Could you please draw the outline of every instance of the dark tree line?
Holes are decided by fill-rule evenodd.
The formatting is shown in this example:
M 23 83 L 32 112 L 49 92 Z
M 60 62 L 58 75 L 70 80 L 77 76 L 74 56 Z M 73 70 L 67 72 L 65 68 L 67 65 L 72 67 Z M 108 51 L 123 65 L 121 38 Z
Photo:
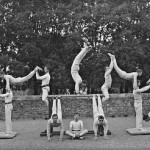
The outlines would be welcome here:
M 0 60 L 1 68 L 8 73 L 16 77 L 25 75 L 28 73 L 37 65 L 42 67 L 47 63 L 51 68 L 50 73 L 52 78 L 51 83 L 51 92 L 58 94 L 58 89 L 62 90 L 67 88 L 71 89 L 71 94 L 74 90 L 74 83 L 71 77 L 70 68 L 75 57 L 80 51 L 85 38 L 90 42 L 92 49 L 83 60 L 80 69 L 80 73 L 83 79 L 86 79 L 88 83 L 88 88 L 93 92 L 99 92 L 104 80 L 104 69 L 105 65 L 110 63 L 110 60 L 107 54 L 109 52 L 115 54 L 120 68 L 128 72 L 135 71 L 137 66 L 142 69 L 144 73 L 142 77 L 143 85 L 149 77 L 150 67 L 150 3 L 146 0 L 67 0 L 1 0 L 0 5 Z M 132 90 L 132 86 L 131 81 L 127 81 L 120 79 L 120 78 L 113 69 L 112 75 L 113 81 L 112 88 L 112 92 L 115 92 L 115 89 L 119 88 L 121 92 L 128 92 Z M 16 87 L 21 89 L 34 88 L 34 93 L 39 94 L 39 84 L 41 84 L 34 78 L 23 85 Z

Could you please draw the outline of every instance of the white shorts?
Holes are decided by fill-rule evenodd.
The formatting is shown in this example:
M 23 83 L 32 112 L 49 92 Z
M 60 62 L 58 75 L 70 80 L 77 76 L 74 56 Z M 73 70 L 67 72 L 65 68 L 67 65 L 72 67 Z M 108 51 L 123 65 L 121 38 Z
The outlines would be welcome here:
M 42 90 L 42 100 L 46 100 L 48 95 L 48 93 L 50 90 L 49 86 L 45 86 L 47 87 L 43 87 Z

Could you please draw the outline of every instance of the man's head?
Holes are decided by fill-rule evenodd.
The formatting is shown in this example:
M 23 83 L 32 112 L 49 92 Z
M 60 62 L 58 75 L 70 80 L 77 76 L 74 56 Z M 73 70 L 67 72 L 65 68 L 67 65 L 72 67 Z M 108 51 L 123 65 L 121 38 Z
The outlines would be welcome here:
M 137 69 L 136 71 L 139 77 L 140 76 L 141 76 L 143 72 L 141 69 Z
M 58 115 L 57 114 L 53 114 L 52 117 L 53 123 L 57 123 Z
M 104 116 L 100 115 L 99 117 L 98 115 L 98 120 L 100 125 L 103 124 L 104 118 Z
M 44 66 L 44 72 L 46 73 L 50 71 L 50 67 L 48 66 Z
M 3 78 L 4 78 L 5 73 L 3 72 L 5 71 L 0 70 L 0 77 Z
M 80 114 L 76 112 L 75 114 L 74 112 L 74 117 L 75 121 L 78 121 Z
M 79 84 L 80 94 L 82 94 L 84 92 L 87 86 L 87 82 L 88 81 L 84 80 Z

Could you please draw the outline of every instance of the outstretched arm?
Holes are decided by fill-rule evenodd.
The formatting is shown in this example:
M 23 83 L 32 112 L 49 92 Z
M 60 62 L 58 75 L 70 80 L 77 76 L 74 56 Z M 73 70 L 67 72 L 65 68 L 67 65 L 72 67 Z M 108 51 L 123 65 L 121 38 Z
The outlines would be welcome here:
M 141 93 L 146 91 L 150 89 L 150 85 L 146 86 L 140 89 L 137 89 L 136 92 L 141 92 Z
M 93 127 L 95 138 L 93 139 L 97 139 L 97 132 L 98 128 L 97 125 L 97 121 L 95 119 L 93 123 Z
M 39 74 L 36 70 L 36 79 L 38 80 L 42 80 L 46 78 L 47 76 L 48 75 L 39 76 Z
M 73 126 L 71 121 L 70 124 L 70 131 L 72 131 L 72 126 Z
M 83 122 L 81 120 L 81 130 L 85 129 L 83 127 Z
M 48 120 L 47 127 L 47 137 L 49 142 L 51 140 L 50 133 L 51 128 L 50 121 L 51 120 Z
M 10 95 L 11 94 L 7 92 L 6 94 L 0 94 L 0 97 L 6 97 Z
M 107 136 L 108 126 L 108 122 L 105 122 L 104 129 L 104 138 L 107 139 L 108 139 Z

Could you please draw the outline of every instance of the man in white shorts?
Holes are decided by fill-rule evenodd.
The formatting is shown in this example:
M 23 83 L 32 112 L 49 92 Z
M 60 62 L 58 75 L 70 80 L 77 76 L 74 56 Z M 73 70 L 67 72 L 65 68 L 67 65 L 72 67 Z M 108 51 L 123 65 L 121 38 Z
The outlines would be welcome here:
M 76 94 L 80 94 L 80 86 L 82 86 L 82 79 L 78 72 L 79 72 L 79 66 L 81 61 L 90 49 L 90 47 L 89 49 L 86 43 L 84 43 L 84 48 L 82 48 L 82 50 L 80 52 L 75 58 L 72 65 L 71 69 L 71 73 L 72 77 L 75 82 L 75 90 Z
M 58 97 L 57 106 L 56 105 L 56 99 L 53 100 L 52 115 L 50 119 L 48 120 L 47 127 L 47 135 L 48 141 L 51 141 L 51 138 L 52 134 L 50 133 L 51 129 L 51 128 L 58 127 L 60 128 L 60 141 L 64 140 L 63 139 L 64 130 L 63 127 L 62 116 L 61 105 L 60 100 Z
M 95 138 L 93 139 L 97 140 L 97 136 L 98 126 L 103 126 L 104 130 L 104 139 L 108 140 L 106 139 L 108 139 L 107 135 L 108 127 L 108 122 L 105 118 L 105 117 L 102 106 L 101 99 L 99 94 L 97 94 L 98 98 L 98 105 L 97 107 L 96 98 L 94 94 L 93 97 L 93 114 L 94 118 L 93 127 Z
M 37 66 L 38 67 L 34 67 L 36 68 L 26 76 L 24 77 L 20 77 L 14 78 L 14 77 L 10 75 L 6 75 L 3 71 L 0 71 L 0 76 L 1 78 L 6 80 L 6 89 L 10 90 L 10 84 L 15 84 L 22 83 L 27 81 L 31 78 L 32 78 L 34 74 L 35 74 L 37 70 L 43 70 L 41 68 Z
M 79 120 L 79 113 L 75 113 L 74 116 L 74 120 L 70 122 L 70 130 L 68 131 L 67 129 L 66 134 L 69 135 L 71 137 L 73 138 L 71 139 L 83 139 L 83 137 L 87 132 L 88 134 L 88 130 L 86 129 L 84 129 L 82 120 Z
M 50 83 L 50 79 L 49 68 L 50 67 L 46 66 L 44 68 L 45 75 L 41 76 L 39 76 L 38 70 L 36 73 L 36 79 L 38 80 L 42 80 L 42 86 L 41 84 L 42 90 L 42 102 L 43 100 L 46 104 L 48 108 L 48 102 L 47 97 L 50 90 L 49 83 Z
M 113 65 L 116 71 L 119 75 L 121 78 L 128 80 L 132 79 L 133 83 L 133 88 L 136 89 L 137 87 L 137 77 L 142 75 L 142 70 L 141 69 L 137 69 L 136 72 L 128 73 L 120 69 L 117 64 L 115 56 L 109 53 L 109 55 L 113 61 Z
M 6 90 L 6 93 L 4 94 L 0 94 L 0 97 L 4 97 L 5 99 L 5 122 L 6 130 L 6 134 L 11 134 L 12 132 L 12 127 L 11 116 L 12 112 L 11 114 L 13 107 L 12 102 L 13 94 L 11 90 Z
M 113 61 L 111 57 L 111 62 L 109 66 L 106 66 L 104 78 L 105 78 L 105 82 L 102 86 L 101 89 L 103 93 L 104 97 L 102 99 L 103 102 L 109 99 L 109 96 L 108 89 L 111 88 L 112 81 L 111 72 L 113 68 Z

